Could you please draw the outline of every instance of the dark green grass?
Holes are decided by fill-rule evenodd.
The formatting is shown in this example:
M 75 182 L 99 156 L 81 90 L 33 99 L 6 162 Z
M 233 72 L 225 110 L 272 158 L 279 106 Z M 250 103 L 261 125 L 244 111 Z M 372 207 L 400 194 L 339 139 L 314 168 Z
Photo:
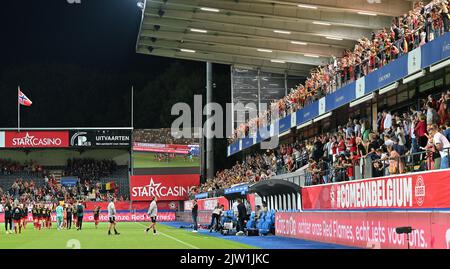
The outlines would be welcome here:
M 172 167 L 200 167 L 200 161 L 198 157 L 193 157 L 193 161 L 188 159 L 186 161 L 184 157 L 185 156 L 177 155 L 175 159 L 171 159 L 170 162 L 164 161 L 159 161 L 155 160 L 155 153 L 141 152 L 134 152 L 133 155 L 134 168 L 149 168 Z
M 64 249 L 71 248 L 92 249 L 247 249 L 255 247 L 198 233 L 193 233 L 189 230 L 175 228 L 161 224 L 158 224 L 159 235 L 154 236 L 150 231 L 147 235 L 144 230 L 148 223 L 117 223 L 117 229 L 122 234 L 107 236 L 108 223 L 100 223 L 98 229 L 95 228 L 93 223 L 84 223 L 82 232 L 74 229 L 68 230 L 57 230 L 54 222 L 52 229 L 38 231 L 33 229 L 33 224 L 27 224 L 27 229 L 20 234 L 6 234 L 2 223 L 0 231 L 0 249 Z

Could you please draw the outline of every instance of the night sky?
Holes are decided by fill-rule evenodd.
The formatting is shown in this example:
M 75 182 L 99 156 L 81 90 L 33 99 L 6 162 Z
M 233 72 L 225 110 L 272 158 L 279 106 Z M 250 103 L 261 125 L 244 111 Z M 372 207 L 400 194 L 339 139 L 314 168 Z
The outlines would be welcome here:
M 21 109 L 22 126 L 28 127 L 121 126 L 130 126 L 130 86 L 135 86 L 135 126 L 139 128 L 148 128 L 169 127 L 170 119 L 159 114 L 170 110 L 171 102 L 182 101 L 189 102 L 193 93 L 204 93 L 204 63 L 187 61 L 137 54 L 135 48 L 142 11 L 136 6 L 137 0 L 81 0 L 81 4 L 69 4 L 67 0 L 7 0 L 2 2 L 0 12 L 1 31 L 0 44 L 1 48 L 0 81 L 0 127 L 17 127 L 17 85 L 21 86 L 24 92 L 33 102 L 33 107 Z M 217 65 L 218 79 L 228 80 L 228 85 L 223 85 L 226 92 L 229 92 L 229 67 Z M 174 74 L 179 78 L 185 77 L 188 83 L 166 82 L 167 78 Z M 171 95 L 172 90 L 178 92 L 176 97 Z

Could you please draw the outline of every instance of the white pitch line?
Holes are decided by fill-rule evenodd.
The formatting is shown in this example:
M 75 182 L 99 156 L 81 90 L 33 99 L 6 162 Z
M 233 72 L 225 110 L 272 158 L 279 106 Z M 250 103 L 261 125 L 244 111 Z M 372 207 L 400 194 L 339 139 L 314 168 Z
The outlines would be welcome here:
M 200 248 L 185 242 L 176 238 L 159 231 L 157 231 L 157 233 L 162 235 L 166 237 L 176 241 L 189 247 L 196 249 L 200 249 Z M 135 223 L 140 225 L 144 227 L 149 227 L 139 222 L 135 222 Z

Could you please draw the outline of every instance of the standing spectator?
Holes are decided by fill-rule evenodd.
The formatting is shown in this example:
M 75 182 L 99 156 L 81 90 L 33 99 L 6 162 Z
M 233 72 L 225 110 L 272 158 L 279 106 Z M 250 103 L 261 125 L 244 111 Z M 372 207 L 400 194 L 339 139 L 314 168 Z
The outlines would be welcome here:
M 440 168 L 443 169 L 449 168 L 449 163 L 448 152 L 450 147 L 450 143 L 449 142 L 445 136 L 439 132 L 439 127 L 435 124 L 429 127 L 430 138 L 431 136 L 433 139 L 433 143 L 436 148 L 439 152 L 441 159 Z
M 383 113 L 383 130 L 385 131 L 390 129 L 392 125 L 392 116 L 389 111 L 384 110 Z
M 84 207 L 80 200 L 77 205 L 77 230 L 81 230 L 82 229 L 82 225 L 84 213 Z
M 238 231 L 236 235 L 239 236 L 243 235 L 244 233 L 245 221 L 247 217 L 247 212 L 246 207 L 242 201 L 241 197 L 237 199 L 238 204 L 237 209 L 238 207 L 238 224 L 237 229 Z
M 198 225 L 197 221 L 198 215 L 198 206 L 197 199 L 194 199 L 193 203 L 192 212 L 193 228 L 193 232 L 198 232 Z

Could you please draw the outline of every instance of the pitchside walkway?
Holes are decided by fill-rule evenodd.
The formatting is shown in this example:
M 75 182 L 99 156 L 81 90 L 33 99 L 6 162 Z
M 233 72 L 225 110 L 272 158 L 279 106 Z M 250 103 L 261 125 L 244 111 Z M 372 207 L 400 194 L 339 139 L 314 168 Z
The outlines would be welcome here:
M 230 235 L 224 236 L 219 233 L 209 233 L 209 230 L 200 229 L 198 233 L 204 234 L 210 236 L 233 241 L 257 247 L 264 249 L 355 249 L 352 247 L 311 241 L 277 236 L 253 236 L 249 237 L 245 236 L 234 236 Z M 190 223 L 181 222 L 165 222 L 162 224 L 169 226 L 177 228 L 181 226 L 185 227 L 193 224 Z

